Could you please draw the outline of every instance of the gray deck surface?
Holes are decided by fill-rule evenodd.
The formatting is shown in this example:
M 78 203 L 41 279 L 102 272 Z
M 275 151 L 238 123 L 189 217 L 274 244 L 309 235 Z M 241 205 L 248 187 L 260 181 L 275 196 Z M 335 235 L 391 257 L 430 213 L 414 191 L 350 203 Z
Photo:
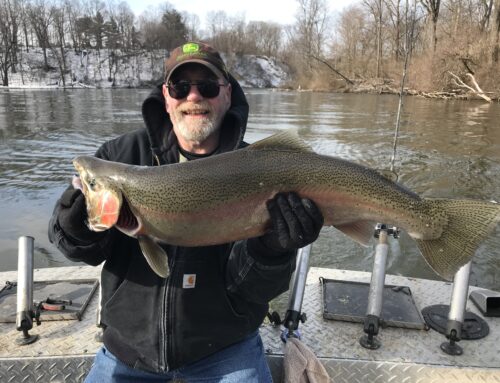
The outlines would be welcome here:
M 322 319 L 322 291 L 319 278 L 370 282 L 370 273 L 318 268 L 311 268 L 308 277 L 303 307 L 309 319 L 301 327 L 303 342 L 310 347 L 323 362 L 334 382 L 500 382 L 500 318 L 486 318 L 491 332 L 485 339 L 459 342 L 465 353 L 461 356 L 448 356 L 440 350 L 439 345 L 446 339 L 434 331 L 394 328 L 390 327 L 381 329 L 379 337 L 383 347 L 372 352 L 360 346 L 358 340 L 363 335 L 362 324 Z M 40 339 L 31 345 L 19 346 L 14 341 L 22 335 L 16 329 L 14 323 L 0 323 L 0 382 L 80 382 L 90 367 L 95 353 L 102 345 L 94 339 L 98 329 L 95 325 L 98 294 L 95 293 L 81 320 L 47 321 L 33 328 L 30 333 L 40 335 Z M 451 284 L 440 282 L 387 275 L 386 284 L 409 286 L 418 309 L 435 304 L 448 304 L 451 291 Z M 265 323 L 261 328 L 261 332 L 271 368 L 277 383 L 281 377 L 283 346 L 280 337 L 281 329 Z M 99 279 L 100 268 L 85 266 L 35 269 L 35 280 Z M 8 281 L 17 281 L 17 272 L 2 272 L 0 276 L 0 288 Z M 475 313 L 480 314 L 472 302 L 468 300 L 467 309 Z

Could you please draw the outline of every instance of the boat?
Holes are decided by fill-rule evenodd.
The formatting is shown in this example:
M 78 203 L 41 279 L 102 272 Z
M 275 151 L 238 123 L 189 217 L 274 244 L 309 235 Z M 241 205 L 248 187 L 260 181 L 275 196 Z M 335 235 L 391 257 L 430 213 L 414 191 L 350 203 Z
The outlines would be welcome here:
M 287 339 L 297 337 L 316 354 L 333 382 L 482 382 L 500 382 L 500 293 L 468 285 L 469 264 L 464 266 L 455 277 L 454 283 L 384 274 L 384 242 L 380 239 L 371 272 L 308 267 L 309 247 L 300 250 L 297 259 L 297 269 L 293 278 L 288 308 L 283 321 L 278 313 L 270 314 L 260 330 L 274 382 L 282 382 L 284 378 L 284 355 Z M 27 252 L 28 256 L 18 271 L 0 272 L 0 382 L 82 382 L 91 367 L 95 354 L 102 345 L 98 323 L 100 267 L 82 266 L 30 269 L 29 250 L 20 250 L 19 259 Z M 24 297 L 17 295 L 17 311 L 13 307 L 13 290 L 23 291 L 30 282 L 33 286 Z M 428 324 L 429 319 L 444 320 L 441 333 L 435 323 Z M 19 310 L 19 306 L 29 309 L 32 322 Z M 41 325 L 36 325 L 38 311 Z M 37 302 L 30 309 L 30 300 Z

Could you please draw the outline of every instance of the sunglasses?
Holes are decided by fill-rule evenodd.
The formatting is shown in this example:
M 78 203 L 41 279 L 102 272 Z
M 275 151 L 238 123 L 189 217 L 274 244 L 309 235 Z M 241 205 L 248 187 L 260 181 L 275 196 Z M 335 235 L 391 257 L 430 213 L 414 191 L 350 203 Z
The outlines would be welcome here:
M 216 80 L 193 81 L 193 82 L 182 80 L 175 83 L 172 83 L 167 86 L 170 97 L 177 99 L 182 99 L 186 97 L 189 93 L 192 85 L 196 86 L 201 96 L 205 98 L 214 98 L 218 96 L 220 92 L 220 87 L 226 84 L 219 84 Z

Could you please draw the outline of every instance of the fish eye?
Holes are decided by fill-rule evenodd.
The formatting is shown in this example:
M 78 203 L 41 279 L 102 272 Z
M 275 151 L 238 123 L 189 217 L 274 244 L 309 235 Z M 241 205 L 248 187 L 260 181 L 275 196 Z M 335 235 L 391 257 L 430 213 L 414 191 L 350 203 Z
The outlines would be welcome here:
M 93 179 L 90 179 L 88 183 L 90 188 L 93 189 L 94 189 L 95 185 L 96 187 L 96 182 L 95 178 L 91 178 Z

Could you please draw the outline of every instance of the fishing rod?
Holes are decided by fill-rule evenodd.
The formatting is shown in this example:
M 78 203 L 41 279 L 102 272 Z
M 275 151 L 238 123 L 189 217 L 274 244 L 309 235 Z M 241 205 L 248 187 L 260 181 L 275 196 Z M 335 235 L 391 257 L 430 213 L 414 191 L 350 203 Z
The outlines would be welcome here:
M 401 82 L 400 86 L 398 108 L 393 144 L 393 153 L 392 151 L 390 170 L 392 173 L 396 174 L 396 181 L 398 176 L 394 169 L 394 165 L 396 156 L 397 146 L 400 128 L 402 109 L 403 111 L 403 103 L 404 87 L 406 80 L 408 68 L 409 61 L 414 33 L 415 20 L 416 10 L 416 0 L 413 3 L 413 9 L 411 14 L 410 23 L 411 26 L 409 32 L 406 29 L 405 38 L 405 57 Z M 405 14 L 406 22 L 406 28 L 408 28 L 408 16 L 407 12 L 408 8 L 408 0 L 406 2 L 406 10 Z

